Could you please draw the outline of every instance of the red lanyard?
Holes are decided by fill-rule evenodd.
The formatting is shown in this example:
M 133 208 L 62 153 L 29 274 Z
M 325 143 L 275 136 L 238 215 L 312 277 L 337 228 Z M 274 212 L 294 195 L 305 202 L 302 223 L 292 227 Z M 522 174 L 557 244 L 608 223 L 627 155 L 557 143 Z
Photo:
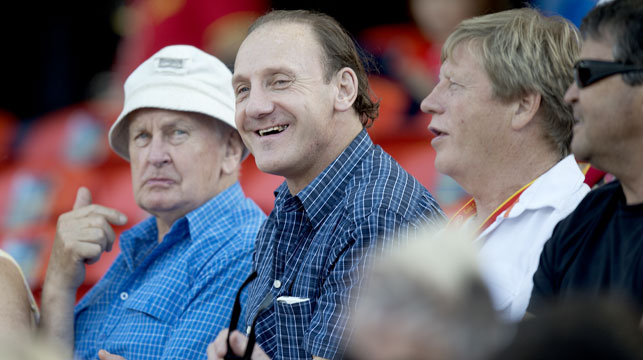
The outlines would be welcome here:
M 524 186 L 508 198 L 486 218 L 484 222 L 477 229 L 478 234 L 481 233 L 490 226 L 501 213 L 510 208 L 515 204 L 520 196 L 534 181 L 534 180 Z M 454 221 L 461 222 L 474 216 L 477 214 L 477 208 L 474 199 L 472 198 L 459 210 L 456 213 L 449 222 L 451 225 Z

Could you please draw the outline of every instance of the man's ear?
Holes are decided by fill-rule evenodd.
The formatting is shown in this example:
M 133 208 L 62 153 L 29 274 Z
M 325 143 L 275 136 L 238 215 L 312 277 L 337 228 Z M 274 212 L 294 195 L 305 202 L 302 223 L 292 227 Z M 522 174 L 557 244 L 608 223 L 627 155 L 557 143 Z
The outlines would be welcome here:
M 241 160 L 243 155 L 244 146 L 242 141 L 238 132 L 234 130 L 228 132 L 224 137 L 225 145 L 225 152 L 224 156 L 222 160 L 221 169 L 222 173 L 229 175 L 235 172 L 240 165 Z
M 518 102 L 512 118 L 512 122 L 511 125 L 514 130 L 519 130 L 525 127 L 533 119 L 540 108 L 542 98 L 540 94 L 535 92 L 531 92 L 526 94 L 517 100 Z
M 345 67 L 338 71 L 336 78 L 337 93 L 336 93 L 334 109 L 339 112 L 343 112 L 351 109 L 354 102 L 357 96 L 358 90 L 358 81 L 357 76 L 351 68 Z

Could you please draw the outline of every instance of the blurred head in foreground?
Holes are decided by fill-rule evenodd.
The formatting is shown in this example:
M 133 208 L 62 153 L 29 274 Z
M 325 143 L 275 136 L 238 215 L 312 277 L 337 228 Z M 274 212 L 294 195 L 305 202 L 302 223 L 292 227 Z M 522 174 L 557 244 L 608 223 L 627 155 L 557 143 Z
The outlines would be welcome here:
M 473 235 L 462 230 L 448 229 L 437 232 L 427 229 L 405 247 L 375 264 L 368 285 L 357 306 L 354 321 L 354 334 L 350 346 L 351 358 L 372 360 L 383 359 L 446 359 L 485 359 L 503 345 L 506 339 L 504 325 L 499 322 L 490 300 L 489 294 L 479 275 L 476 260 L 476 252 L 472 244 Z

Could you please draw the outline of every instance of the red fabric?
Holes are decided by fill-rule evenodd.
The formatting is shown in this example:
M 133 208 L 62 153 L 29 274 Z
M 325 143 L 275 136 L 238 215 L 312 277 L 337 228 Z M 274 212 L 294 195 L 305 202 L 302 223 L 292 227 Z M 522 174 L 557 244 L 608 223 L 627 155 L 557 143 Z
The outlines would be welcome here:
M 5 111 L 0 110 L 0 167 L 7 163 L 11 158 L 11 147 L 17 133 L 18 127 L 17 119 L 11 114 Z
M 584 182 L 591 188 L 604 178 L 607 173 L 605 172 L 590 166 L 588 170 L 585 173 L 585 180 Z
M 202 0 L 134 0 L 128 5 L 129 21 L 126 26 L 131 33 L 126 34 L 119 50 L 119 63 L 117 71 L 122 82 L 138 65 L 165 46 L 176 44 L 188 44 L 207 51 L 208 44 L 207 31 L 217 21 L 231 14 L 245 12 L 259 16 L 268 9 L 268 0 L 246 0 L 224 1 Z

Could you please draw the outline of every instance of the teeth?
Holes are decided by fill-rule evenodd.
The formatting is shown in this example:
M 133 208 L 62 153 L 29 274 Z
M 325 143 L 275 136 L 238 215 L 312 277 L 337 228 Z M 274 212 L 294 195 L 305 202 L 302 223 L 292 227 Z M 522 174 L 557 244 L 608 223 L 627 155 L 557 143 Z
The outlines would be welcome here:
M 262 136 L 274 134 L 279 133 L 285 130 L 288 126 L 289 125 L 280 125 L 261 130 L 258 131 L 259 135 Z

